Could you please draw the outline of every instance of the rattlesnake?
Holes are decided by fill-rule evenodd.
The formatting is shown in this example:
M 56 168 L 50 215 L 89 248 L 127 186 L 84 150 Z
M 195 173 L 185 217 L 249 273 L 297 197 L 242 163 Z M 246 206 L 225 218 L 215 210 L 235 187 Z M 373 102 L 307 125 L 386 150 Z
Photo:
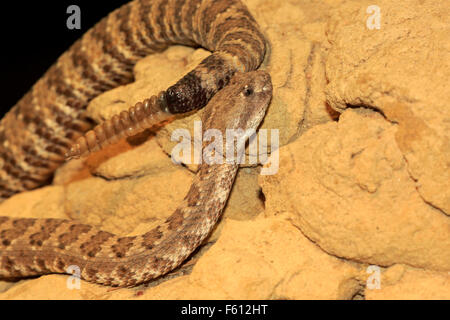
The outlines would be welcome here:
M 272 93 L 269 75 L 263 71 L 242 73 L 256 69 L 264 58 L 266 42 L 255 21 L 243 4 L 236 0 L 155 0 L 136 0 L 116 10 L 90 30 L 63 55 L 0 122 L 0 198 L 6 198 L 16 193 L 43 185 L 66 156 L 74 157 L 96 149 L 125 135 L 131 135 L 172 115 L 202 108 L 212 98 L 204 114 L 205 129 L 211 127 L 223 131 L 227 128 L 256 128 L 263 117 Z M 175 268 L 195 249 L 208 234 L 220 215 L 233 183 L 238 166 L 234 163 L 212 165 L 202 164 L 186 197 L 177 210 L 160 226 L 140 236 L 120 238 L 110 233 L 74 221 L 51 219 L 14 219 L 0 216 L 0 278 L 17 278 L 50 273 L 66 273 L 68 266 L 74 265 L 80 267 L 82 279 L 111 286 L 131 286 L 150 280 Z M 175 43 L 194 46 L 199 45 L 214 51 L 200 65 L 167 90 L 141 103 L 82 136 L 91 126 L 84 114 L 84 109 L 89 101 L 98 94 L 115 86 L 132 81 L 132 66 L 145 55 L 162 50 Z M 70 148 L 76 138 L 78 142 Z

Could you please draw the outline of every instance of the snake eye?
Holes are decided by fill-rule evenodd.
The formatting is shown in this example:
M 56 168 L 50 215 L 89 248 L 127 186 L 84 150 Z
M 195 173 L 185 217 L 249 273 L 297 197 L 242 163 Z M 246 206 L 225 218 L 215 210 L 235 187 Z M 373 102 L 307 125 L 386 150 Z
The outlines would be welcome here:
M 247 86 L 244 89 L 243 93 L 245 97 L 246 96 L 247 97 L 253 94 L 254 92 L 252 88 Z

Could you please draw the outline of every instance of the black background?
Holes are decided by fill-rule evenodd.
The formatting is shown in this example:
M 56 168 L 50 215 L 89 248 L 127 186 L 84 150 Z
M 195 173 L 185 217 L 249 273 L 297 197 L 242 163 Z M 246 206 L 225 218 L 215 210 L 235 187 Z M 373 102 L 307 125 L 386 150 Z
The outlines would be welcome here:
M 259 301 L 251 300 L 223 301 L 219 300 L 215 301 L 196 300 L 196 301 L 68 301 L 0 301 L 5 312 L 10 308 L 14 317 L 28 319 L 38 314 L 45 314 L 46 319 L 61 318 L 61 311 L 75 319 L 148 319 L 193 319 L 197 320 L 206 319 L 225 319 L 229 320 L 240 319 L 252 320 L 281 319 L 310 320 L 330 318 L 362 319 L 360 318 L 377 319 L 399 318 L 404 319 L 413 318 L 419 314 L 423 314 L 427 317 L 444 318 L 448 311 L 449 301 L 443 301 L 338 301 Z M 266 304 L 266 314 L 244 315 L 239 314 L 233 315 L 216 312 L 212 318 L 207 315 L 182 315 L 181 310 L 189 304 L 200 306 L 207 306 L 225 309 L 226 304 L 238 305 L 255 304 Z
M 101 0 L 69 1 L 65 0 L 51 1 L 24 1 L 10 0 L 6 6 L 6 0 L 0 8 L 0 61 L 1 65 L 0 82 L 1 93 L 0 106 L 0 118 L 18 101 L 58 58 L 68 48 L 92 26 L 110 12 L 124 4 L 128 0 Z M 66 13 L 68 7 L 73 4 L 79 5 L 81 12 L 81 30 L 69 30 L 66 26 L 66 21 L 70 15 Z

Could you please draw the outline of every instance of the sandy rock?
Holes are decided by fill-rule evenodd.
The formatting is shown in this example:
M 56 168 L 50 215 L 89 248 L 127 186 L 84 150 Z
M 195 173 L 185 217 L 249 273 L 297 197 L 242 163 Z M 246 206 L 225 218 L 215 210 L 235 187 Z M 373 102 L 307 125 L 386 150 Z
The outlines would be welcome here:
M 380 278 L 379 289 L 372 287 L 372 289 L 366 288 L 365 293 L 366 300 L 450 300 L 450 273 L 416 269 L 402 265 L 395 265 L 382 272 Z
M 3 202 L 0 207 L 0 215 L 21 218 L 33 217 L 36 218 L 66 218 L 64 211 L 64 189 L 60 186 L 49 186 L 32 191 L 19 194 Z
M 103 287 L 99 285 L 83 282 L 79 285 L 81 289 L 77 289 L 76 283 L 69 279 L 69 276 L 61 275 L 48 275 L 34 280 L 22 281 L 4 293 L 0 294 L 0 299 L 5 300 L 9 299 L 20 300 L 81 300 L 86 299 L 105 300 L 110 294 L 107 287 Z
M 314 127 L 297 140 L 280 150 L 280 169 L 278 175 L 261 177 L 261 183 L 266 200 L 266 216 L 287 214 L 305 235 L 331 254 L 365 263 L 386 266 L 401 263 L 429 269 L 450 271 L 450 219 L 440 211 L 423 201 L 407 169 L 407 164 L 395 142 L 397 126 L 389 123 L 377 113 L 363 109 L 346 111 L 342 114 L 338 123 L 330 123 Z
M 450 98 L 450 90 L 447 84 L 450 77 L 450 34 L 448 30 L 448 13 L 450 9 L 450 2 L 422 1 L 411 1 L 378 1 L 377 5 L 381 14 L 380 28 L 371 30 L 362 22 L 370 21 L 366 8 L 373 3 L 369 1 L 348 1 L 333 12 L 327 32 L 331 46 L 326 65 L 326 72 L 329 83 L 327 87 L 327 99 L 331 107 L 341 111 L 349 105 L 361 105 L 380 110 L 388 120 L 399 124 L 399 129 L 396 135 L 396 142 L 408 164 L 408 171 L 415 182 L 421 197 L 446 214 L 450 215 L 450 124 L 450 109 L 447 102 Z
M 254 218 L 259 214 L 264 211 L 264 207 L 260 192 L 261 189 L 258 184 L 259 170 L 258 168 L 242 168 L 238 173 L 236 180 L 229 198 L 229 202 L 226 208 L 224 215 L 228 218 L 239 220 L 248 220 Z

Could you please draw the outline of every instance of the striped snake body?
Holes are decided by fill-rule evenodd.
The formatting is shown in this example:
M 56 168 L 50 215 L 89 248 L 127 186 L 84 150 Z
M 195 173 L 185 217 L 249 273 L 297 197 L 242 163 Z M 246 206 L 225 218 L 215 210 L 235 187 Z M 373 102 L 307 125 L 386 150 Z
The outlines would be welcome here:
M 224 132 L 228 128 L 256 129 L 263 117 L 272 93 L 270 78 L 266 72 L 254 71 L 264 59 L 266 42 L 257 24 L 244 5 L 239 0 L 135 0 L 114 11 L 90 30 L 66 52 L 60 58 L 0 122 L 0 199 L 5 199 L 16 193 L 38 187 L 47 182 L 57 167 L 68 157 L 77 157 L 95 150 L 122 137 L 132 135 L 177 114 L 208 106 L 204 113 L 204 128 L 215 128 Z M 160 226 L 140 236 L 122 237 L 73 221 L 53 219 L 14 219 L 0 216 L 0 278 L 19 278 L 51 273 L 65 273 L 70 265 L 80 266 L 82 279 L 111 286 L 131 286 L 150 280 L 175 268 L 205 239 L 218 219 L 230 192 L 238 166 L 234 163 L 201 165 L 186 198 L 176 211 Z M 156 96 L 151 97 L 92 129 L 85 115 L 85 108 L 90 100 L 104 91 L 133 81 L 132 70 L 135 63 L 144 56 L 165 49 L 173 43 L 207 48 L 214 52 L 174 85 Z

